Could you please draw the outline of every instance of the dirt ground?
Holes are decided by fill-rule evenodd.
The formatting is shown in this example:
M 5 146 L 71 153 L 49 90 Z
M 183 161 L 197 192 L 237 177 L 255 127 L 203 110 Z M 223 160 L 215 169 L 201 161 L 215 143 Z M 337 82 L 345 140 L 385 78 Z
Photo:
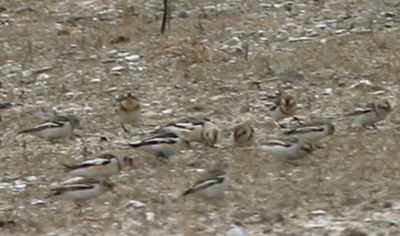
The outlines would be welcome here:
M 1 109 L 0 196 L 0 235 L 224 235 L 234 222 L 240 222 L 250 235 L 400 235 L 399 113 L 397 108 L 399 87 L 399 1 L 361 0 L 337 1 L 333 0 L 315 1 L 217 1 L 171 0 L 172 19 L 165 35 L 160 35 L 162 1 L 126 0 L 52 1 L 48 0 L 38 1 L 0 0 L 0 94 L 2 103 L 10 102 L 13 106 Z M 125 134 L 113 115 L 116 105 L 115 97 L 130 91 L 141 99 L 146 132 L 154 129 L 149 125 L 160 125 L 197 112 L 206 113 L 222 130 L 217 148 L 207 148 L 201 145 L 171 157 L 169 163 L 161 165 L 149 154 L 131 149 L 126 151 L 135 158 L 135 167 L 111 178 L 117 185 L 113 192 L 108 192 L 76 209 L 73 202 L 50 195 L 49 189 L 68 179 L 62 168 L 63 163 L 76 163 L 108 150 L 119 149 L 118 141 L 138 141 L 142 136 Z M 336 133 L 323 141 L 327 148 L 317 151 L 309 158 L 297 162 L 298 166 L 289 165 L 262 151 L 226 148 L 234 125 L 251 119 L 259 141 L 277 138 L 282 132 L 269 117 L 267 95 L 277 93 L 278 83 L 285 92 L 295 96 L 298 103 L 297 116 L 308 120 L 328 119 L 335 123 Z M 184 201 L 175 199 L 200 175 L 200 170 L 209 168 L 212 160 L 227 160 L 232 181 L 223 198 L 210 202 L 191 195 Z M 81 117 L 81 127 L 77 132 L 82 138 L 73 138 L 53 144 L 18 132 L 51 118 L 52 110 Z M 367 102 L 387 98 L 395 109 L 388 118 L 379 124 L 376 131 L 365 130 L 350 120 L 337 121 L 346 113 Z M 129 204 L 132 199 L 146 204 L 141 208 Z M 129 127 L 134 134 L 140 131 L 134 127 Z

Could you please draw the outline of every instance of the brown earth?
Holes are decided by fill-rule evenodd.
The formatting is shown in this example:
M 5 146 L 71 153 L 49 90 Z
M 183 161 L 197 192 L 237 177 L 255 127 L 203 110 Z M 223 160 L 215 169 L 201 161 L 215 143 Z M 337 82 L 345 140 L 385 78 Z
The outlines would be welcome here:
M 344 113 L 372 100 L 388 98 L 394 107 L 398 102 L 399 80 L 399 9 L 394 2 L 357 0 L 347 1 L 293 1 L 293 5 L 269 7 L 272 1 L 226 1 L 219 3 L 200 1 L 175 1 L 169 31 L 164 35 L 159 35 L 163 1 L 48 1 L 26 1 L 15 0 L 0 2 L 0 60 L 1 102 L 12 102 L 12 108 L 2 110 L 0 169 L 0 223 L 0 235 L 224 235 L 232 223 L 240 221 L 249 232 L 263 232 L 267 235 L 357 235 L 399 235 L 400 204 L 399 137 L 398 132 L 399 114 L 397 109 L 374 131 L 367 131 L 348 121 L 336 121 Z M 116 96 L 129 92 L 136 94 L 143 103 L 144 124 L 160 125 L 196 112 L 205 112 L 223 131 L 218 148 L 197 148 L 172 157 L 170 163 L 156 167 L 156 159 L 145 153 L 128 150 L 135 157 L 135 168 L 112 178 L 117 185 L 114 191 L 85 202 L 82 208 L 76 209 L 73 203 L 57 197 L 49 197 L 49 190 L 69 177 L 63 173 L 62 164 L 79 162 L 93 154 L 121 147 L 112 142 L 118 140 L 137 140 L 141 137 L 125 134 L 113 116 Z M 265 94 L 275 94 L 280 73 L 299 70 L 306 78 L 281 87 L 295 96 L 299 105 L 298 117 L 331 119 L 336 125 L 336 134 L 325 140 L 327 147 L 314 153 L 311 158 L 298 161 L 298 166 L 289 165 L 264 152 L 221 148 L 229 145 L 228 139 L 234 125 L 248 119 L 253 120 L 259 141 L 277 138 L 281 132 L 268 117 Z M 175 200 L 198 176 L 197 169 L 207 169 L 214 159 L 227 159 L 232 182 L 223 198 L 212 202 L 189 196 L 185 204 Z M 17 135 L 20 130 L 29 128 L 51 117 L 51 109 L 80 116 L 82 128 L 77 131 L 84 137 L 71 139 L 54 144 L 28 136 Z M 143 208 L 125 206 L 131 199 L 147 203 Z M 310 36 L 306 41 L 290 42 L 285 35 L 296 38 Z M 321 69 L 333 69 L 335 76 L 323 76 Z M 140 55 L 140 61 L 130 61 L 126 56 Z M 110 142 L 99 142 L 102 136 L 108 137 Z M 155 220 L 146 219 L 150 213 L 154 213 Z M 116 66 L 124 66 L 122 70 L 114 71 Z

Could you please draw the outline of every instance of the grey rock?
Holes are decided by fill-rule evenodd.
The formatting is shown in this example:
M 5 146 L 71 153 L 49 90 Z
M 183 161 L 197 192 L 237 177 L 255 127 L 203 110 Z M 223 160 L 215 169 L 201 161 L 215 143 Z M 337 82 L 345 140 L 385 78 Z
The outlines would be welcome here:
M 286 71 L 279 74 L 278 75 L 282 82 L 285 83 L 292 83 L 304 81 L 306 79 L 304 75 L 301 73 L 297 71 Z
M 324 69 L 311 73 L 314 75 L 320 78 L 325 79 L 329 79 L 333 78 L 336 74 L 336 71 L 332 69 Z

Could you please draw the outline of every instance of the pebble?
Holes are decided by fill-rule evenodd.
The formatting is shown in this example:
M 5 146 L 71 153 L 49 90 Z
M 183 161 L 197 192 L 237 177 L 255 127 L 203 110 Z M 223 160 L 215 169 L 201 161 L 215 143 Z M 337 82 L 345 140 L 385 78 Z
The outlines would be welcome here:
M 152 212 L 147 212 L 145 213 L 146 217 L 146 220 L 152 222 L 156 221 L 155 220 L 155 214 Z
M 127 69 L 127 67 L 123 66 L 116 66 L 112 68 L 111 71 L 113 72 L 122 71 Z
M 101 82 L 101 79 L 97 78 L 93 79 L 89 82 L 93 83 L 97 83 Z
M 336 75 L 336 71 L 332 69 L 324 69 L 311 73 L 318 77 L 324 79 L 328 79 L 332 78 Z
M 334 30 L 334 34 L 342 34 L 348 31 L 345 29 L 340 29 L 335 31 Z
M 116 87 L 111 87 L 109 88 L 108 88 L 104 91 L 109 92 L 116 91 L 119 89 Z
M 167 109 L 165 110 L 164 110 L 160 113 L 163 115 L 169 115 L 174 111 L 171 109 Z
M 45 203 L 43 200 L 35 199 L 31 201 L 31 205 L 44 205 Z
M 302 37 L 296 38 L 292 37 L 288 37 L 288 41 L 291 42 L 306 41 L 314 40 L 310 37 Z
M 24 179 L 29 182 L 34 182 L 38 180 L 39 179 L 35 176 L 27 176 L 29 177 L 25 177 Z
M 325 215 L 326 213 L 326 211 L 322 210 L 315 210 L 311 212 L 311 215 Z
M 126 205 L 125 206 L 125 207 L 129 207 L 132 206 L 135 208 L 141 208 L 146 206 L 146 204 L 142 202 L 134 200 L 129 200 L 131 201 L 128 201 Z
M 323 90 L 322 93 L 324 95 L 330 95 L 333 91 L 333 89 L 331 88 L 327 88 Z
M 138 61 L 140 59 L 140 55 L 130 55 L 132 56 L 127 56 L 124 58 L 128 61 L 135 62 L 133 61 Z
M 37 77 L 38 82 L 39 81 L 46 80 L 50 78 L 50 75 L 46 74 L 47 73 L 43 73 L 41 74 Z
M 22 77 L 24 78 L 29 77 L 33 74 L 32 71 L 33 70 L 26 70 L 22 71 Z
M 33 72 L 38 73 L 40 73 L 51 70 L 52 69 L 54 68 L 51 66 L 46 66 L 48 67 L 44 67 L 33 70 Z

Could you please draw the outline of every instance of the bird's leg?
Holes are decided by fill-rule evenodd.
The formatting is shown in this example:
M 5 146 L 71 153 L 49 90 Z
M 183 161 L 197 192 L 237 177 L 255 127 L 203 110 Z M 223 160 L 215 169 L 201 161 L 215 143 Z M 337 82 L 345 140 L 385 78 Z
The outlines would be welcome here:
M 125 132 L 129 134 L 130 133 L 128 129 L 127 130 L 123 124 L 122 122 L 121 125 L 121 126 Z

